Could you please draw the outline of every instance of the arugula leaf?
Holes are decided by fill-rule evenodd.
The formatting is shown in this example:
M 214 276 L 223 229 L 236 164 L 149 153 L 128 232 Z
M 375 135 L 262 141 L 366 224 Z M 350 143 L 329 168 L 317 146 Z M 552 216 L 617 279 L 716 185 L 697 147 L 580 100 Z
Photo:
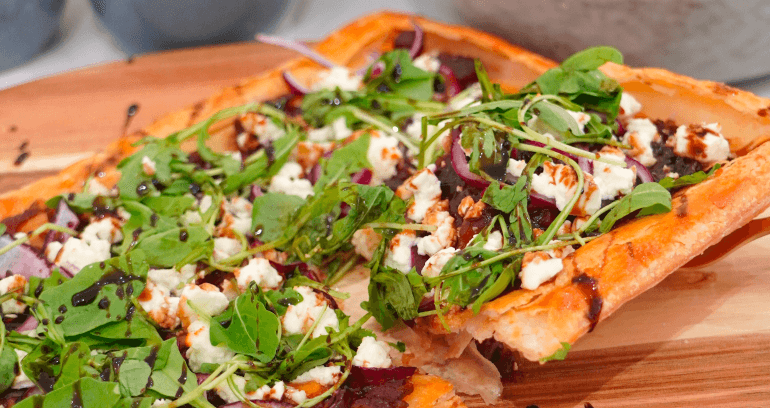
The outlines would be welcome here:
M 691 185 L 697 184 L 711 177 L 721 166 L 721 164 L 716 164 L 707 172 L 699 171 L 689 175 L 682 176 L 676 179 L 670 177 L 666 177 L 658 182 L 660 185 L 669 190 Z
M 91 357 L 89 347 L 81 342 L 77 342 L 71 344 L 61 352 L 60 359 L 61 370 L 55 383 L 53 389 L 55 390 L 70 385 L 88 374 L 82 370 Z
M 103 200 L 102 204 L 108 208 L 114 208 L 120 204 L 120 200 L 110 197 L 98 196 L 88 193 L 76 193 L 78 194 L 59 195 L 50 199 L 45 203 L 48 208 L 56 209 L 61 200 L 65 200 L 66 203 L 71 210 L 79 214 L 90 213 L 94 211 L 94 201 L 98 197 Z
M 516 184 L 512 186 L 493 181 L 483 194 L 482 201 L 505 213 L 511 213 L 519 202 L 526 200 L 528 196 L 527 185 L 527 177 L 524 175 L 517 180 Z
M 447 302 L 462 306 L 466 306 L 472 303 L 490 286 L 496 282 L 498 276 L 502 273 L 504 268 L 502 263 L 498 262 L 490 265 L 476 268 L 468 272 L 458 275 L 450 277 L 444 280 L 443 293 Z M 491 251 L 476 247 L 470 247 L 457 254 L 447 262 L 442 271 L 452 271 L 483 261 L 499 254 L 495 251 Z
M 138 296 L 144 288 L 144 281 L 149 268 L 143 252 L 134 249 L 131 253 L 102 262 L 89 265 L 84 268 L 70 280 L 58 286 L 43 291 L 40 298 L 44 303 L 51 318 L 66 336 L 74 336 L 85 333 L 105 324 L 124 319 L 133 312 L 132 295 Z
M 504 94 L 499 84 L 494 84 L 489 78 L 487 73 L 479 59 L 475 59 L 474 64 L 477 78 L 482 90 L 482 102 L 499 101 L 503 98 Z
M 298 347 L 303 336 L 299 335 L 296 335 L 285 338 L 285 347 L 292 350 L 286 354 L 278 368 L 277 374 L 291 378 L 314 367 L 325 364 L 332 356 L 333 352 L 329 345 L 327 336 L 322 336 L 308 340 L 302 347 Z
M 329 183 L 335 179 L 343 178 L 348 179 L 350 174 L 355 173 L 365 168 L 372 168 L 372 164 L 368 161 L 367 154 L 371 135 L 365 134 L 352 142 L 338 149 L 334 150 L 328 161 L 322 162 L 322 173 L 314 186 L 314 190 L 316 194 L 322 193 Z
M 402 49 L 397 49 L 382 55 L 379 60 L 385 64 L 383 72 L 375 78 L 371 78 L 371 67 L 365 78 L 365 86 L 368 93 L 375 93 L 379 90 L 386 89 L 396 95 L 421 101 L 425 101 L 429 100 L 433 97 L 435 74 L 420 69 L 414 66 L 407 51 Z
M 271 242 L 280 238 L 292 223 L 295 213 L 305 204 L 305 200 L 297 196 L 280 193 L 268 192 L 261 196 L 255 198 L 252 210 L 252 229 L 257 237 L 264 242 Z
M 290 287 L 287 287 L 281 291 L 277 290 L 271 290 L 264 293 L 265 297 L 269 302 L 273 309 L 275 309 L 275 314 L 278 316 L 283 316 L 286 312 L 289 305 L 295 305 L 302 301 L 302 295 Z
M 587 71 L 596 69 L 607 62 L 612 62 L 618 64 L 623 64 L 623 56 L 617 49 L 607 46 L 597 46 L 580 51 L 569 57 L 561 63 L 561 67 L 567 71 Z
M 369 286 L 369 299 L 365 306 L 366 310 L 370 312 L 386 330 L 393 326 L 397 319 L 406 320 L 411 320 L 417 317 L 419 306 L 423 296 L 426 292 L 421 276 L 413 270 L 406 275 L 394 269 L 387 267 L 382 267 L 371 278 Z
M 189 369 L 184 358 L 181 354 L 177 346 L 175 337 L 163 342 L 157 352 L 157 356 L 151 377 L 152 379 L 152 384 L 149 389 L 158 393 L 168 398 L 175 398 L 181 387 L 184 392 L 192 392 L 197 386 L 196 376 Z M 180 379 L 184 379 L 184 383 L 180 384 Z M 204 400 L 202 396 L 199 400 Z
M 603 233 L 610 231 L 616 222 L 626 216 L 638 210 L 643 210 L 637 215 L 639 216 L 663 213 L 667 212 L 671 210 L 671 193 L 658 183 L 644 183 L 635 187 L 633 191 L 618 201 L 618 203 L 603 219 L 599 230 Z
M 517 257 L 512 263 L 507 265 L 499 275 L 493 280 L 488 279 L 486 285 L 480 290 L 478 290 L 480 293 L 473 303 L 472 308 L 474 314 L 478 314 L 483 304 L 495 298 L 506 290 L 514 280 L 521 269 L 521 261 L 524 257 Z
M 195 202 L 195 198 L 190 196 L 163 196 L 146 197 L 141 200 L 143 204 L 155 212 L 159 214 L 171 217 L 175 217 L 179 216 L 192 207 Z
M 211 254 L 213 250 L 213 240 L 210 239 L 210 235 L 203 226 L 197 225 L 193 225 L 183 228 L 174 228 L 148 236 L 139 240 L 132 251 L 143 251 L 145 255 L 147 263 L 154 266 L 171 267 L 183 260 L 192 263 L 198 260 L 208 258 Z M 192 259 L 186 259 L 194 250 L 199 255 Z
M 13 348 L 6 342 L 0 353 L 0 394 L 11 387 L 15 378 L 14 369 L 17 363 L 17 355 Z
M 571 347 L 570 343 L 565 342 L 561 342 L 562 348 L 555 352 L 550 356 L 540 359 L 541 364 L 542 363 L 555 360 L 559 360 L 560 361 L 566 359 L 568 353 Z
M 0 235 L 3 235 L 5 232 L 7 228 L 5 224 L 0 223 Z
M 181 162 L 186 161 L 187 155 L 174 144 L 170 141 L 165 139 L 154 139 L 148 143 L 138 152 L 121 161 L 117 166 L 122 175 L 117 184 L 121 198 L 128 199 L 136 199 L 141 198 L 136 188 L 143 183 L 149 188 L 154 188 L 150 182 L 154 178 L 164 184 L 171 183 L 171 166 L 172 162 Z M 144 157 L 147 157 L 155 163 L 155 174 L 151 176 L 145 173 L 142 162 Z
M 115 383 L 108 382 L 104 382 L 88 377 L 84 377 L 78 381 L 44 395 L 35 395 L 22 401 L 13 406 L 19 408 L 70 408 L 74 407 L 93 408 L 111 408 L 117 403 L 121 396 Z
M 267 310 L 264 304 L 258 300 L 254 293 L 246 292 L 234 300 L 225 312 L 213 318 L 213 322 L 218 324 L 211 324 L 210 336 L 212 345 L 224 344 L 233 351 L 251 356 L 264 363 L 269 362 L 275 357 L 279 343 L 279 320 L 275 314 Z
M 532 108 L 533 113 L 538 114 L 538 120 L 543 122 L 551 127 L 561 134 L 564 134 L 568 131 L 575 135 L 582 135 L 583 132 L 580 126 L 577 122 L 567 111 L 567 110 L 555 104 L 548 101 L 540 101 L 533 105 Z

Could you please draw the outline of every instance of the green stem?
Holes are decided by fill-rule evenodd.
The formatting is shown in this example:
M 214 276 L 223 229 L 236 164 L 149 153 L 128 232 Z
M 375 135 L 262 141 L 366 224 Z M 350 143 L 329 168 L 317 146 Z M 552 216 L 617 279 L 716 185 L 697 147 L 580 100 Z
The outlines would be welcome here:
M 400 132 L 396 126 L 391 126 L 381 121 L 358 108 L 352 107 L 350 109 L 354 117 L 364 122 L 376 127 L 390 135 L 395 137 L 405 144 L 412 154 L 419 153 L 419 146 L 415 144 L 414 140 Z
M 403 224 L 397 223 L 383 222 L 381 223 L 370 223 L 366 224 L 361 228 L 384 229 L 414 230 L 421 231 L 434 232 L 438 227 L 434 225 L 414 224 Z
M 29 241 L 31 237 L 39 235 L 45 232 L 50 230 L 59 232 L 74 236 L 78 235 L 78 232 L 68 228 L 51 223 L 46 223 L 34 230 L 34 231 L 19 238 L 2 248 L 0 248 L 0 255 L 2 255 L 14 248 Z

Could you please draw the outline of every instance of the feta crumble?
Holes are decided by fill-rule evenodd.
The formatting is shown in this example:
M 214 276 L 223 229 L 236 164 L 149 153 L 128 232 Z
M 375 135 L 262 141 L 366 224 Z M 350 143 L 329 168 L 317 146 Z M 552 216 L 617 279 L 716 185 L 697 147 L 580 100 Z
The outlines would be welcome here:
M 619 195 L 627 195 L 632 191 L 636 180 L 636 167 L 624 168 L 597 161 L 593 162 L 593 177 L 601 193 L 601 199 L 614 199 Z M 598 154 L 600 158 L 606 159 L 610 159 L 621 162 L 625 161 L 625 155 L 621 150 L 606 145 Z
M 499 251 L 503 246 L 503 234 L 499 231 L 496 230 L 489 233 L 487 241 L 483 246 L 483 249 L 491 251 Z
M 435 73 L 439 71 L 441 64 L 438 58 L 429 54 L 423 54 L 414 59 L 413 64 L 416 67 L 424 71 Z
M 622 118 L 631 118 L 641 111 L 642 105 L 630 94 L 626 92 L 622 92 L 621 96 L 620 105 L 620 109 L 619 116 Z
M 651 142 L 660 142 L 661 138 L 654 123 L 648 119 L 645 118 L 641 119 L 630 119 L 626 125 L 626 132 L 623 138 L 623 143 L 633 147 L 625 152 L 645 166 L 653 166 L 656 162 L 652 149 Z
M 12 275 L 0 280 L 0 296 L 10 293 L 16 293 L 21 294 L 25 293 L 25 287 L 27 283 L 27 279 L 21 275 Z M 22 313 L 26 310 L 27 306 L 25 303 L 18 301 L 13 298 L 2 303 L 1 307 L 3 315 L 11 314 L 15 314 L 17 315 Z
M 162 327 L 168 329 L 174 329 L 180 324 L 180 320 L 178 316 L 178 309 L 180 298 L 171 296 L 169 289 L 161 285 L 158 285 L 149 280 L 144 289 L 137 299 L 140 305 L 150 317 Z
M 10 388 L 15 389 L 27 389 L 36 385 L 28 378 L 23 370 L 19 370 L 19 373 L 15 377 Z M 21 367 L 22 360 L 26 357 L 28 353 L 24 351 L 18 349 L 14 349 L 17 356 L 18 367 Z
M 332 366 L 321 366 L 315 367 L 297 376 L 292 382 L 295 383 L 300 383 L 315 382 L 324 386 L 330 386 L 336 383 L 339 379 L 341 375 L 341 367 L 336 365 Z
M 677 155 L 694 159 L 702 163 L 709 164 L 720 161 L 727 160 L 730 156 L 730 148 L 728 142 L 721 133 L 721 126 L 717 123 L 705 124 L 682 125 L 678 127 L 674 137 L 670 137 L 667 141 L 667 145 L 672 148 Z
M 369 145 L 367 152 L 367 158 L 372 167 L 372 176 L 371 185 L 378 185 L 397 174 L 397 166 L 404 156 L 398 146 L 399 142 L 396 137 L 384 135 L 383 132 L 371 131 Z
M 382 236 L 371 228 L 358 229 L 353 235 L 351 239 L 351 243 L 354 247 L 355 252 L 359 255 L 363 256 L 366 260 L 370 261 L 374 254 L 382 239 Z
M 330 124 L 320 128 L 308 130 L 308 140 L 315 142 L 320 142 L 333 141 L 345 139 L 352 135 L 352 130 L 347 125 L 344 117 L 339 117 Z
M 294 195 L 305 199 L 309 196 L 314 195 L 312 183 L 308 180 L 301 177 L 303 171 L 301 165 L 295 162 L 287 162 L 271 180 L 268 191 Z
M 151 176 L 155 175 L 156 171 L 156 163 L 151 159 L 147 156 L 143 156 L 142 160 L 141 161 L 143 171 L 146 175 Z
M 220 314 L 227 309 L 229 302 L 225 294 L 221 293 L 217 287 L 209 283 L 205 283 L 198 285 L 191 283 L 184 287 L 180 295 L 178 311 L 178 315 L 183 325 L 187 327 L 193 322 L 198 320 L 198 314 L 188 305 L 188 301 L 196 306 L 196 308 L 210 316 L 215 316 Z
M 400 271 L 406 274 L 412 269 L 412 263 L 411 248 L 415 245 L 417 241 L 415 232 L 412 230 L 403 230 L 392 238 L 389 244 L 389 247 L 385 255 L 384 265 Z
M 220 261 L 224 259 L 228 258 L 240 252 L 242 248 L 240 240 L 224 237 L 214 239 L 213 259 L 216 261 Z
M 200 372 L 201 368 L 203 364 L 221 364 L 227 362 L 235 356 L 235 353 L 227 347 L 221 347 L 213 346 L 210 341 L 210 326 L 204 322 L 199 320 L 192 323 L 187 329 L 186 344 L 189 348 L 186 352 L 186 356 L 190 367 L 194 372 Z
M 414 174 L 399 187 L 396 193 L 401 199 L 407 199 L 414 196 L 414 201 L 407 210 L 407 216 L 411 219 L 417 222 L 421 222 L 425 216 L 428 209 L 435 205 L 441 199 L 441 187 L 440 182 L 433 172 L 430 165 Z
M 544 162 L 542 174 L 533 174 L 531 185 L 533 191 L 546 197 L 553 198 L 558 209 L 560 210 L 564 209 L 569 201 L 575 195 L 577 188 L 577 176 L 572 168 L 566 165 Z M 587 175 L 584 180 L 584 189 L 573 210 L 576 215 L 593 214 L 601 207 L 601 198 L 599 194 L 595 194 L 597 189 L 592 180 Z
M 302 301 L 294 305 L 289 305 L 286 312 L 282 318 L 282 324 L 284 333 L 291 334 L 303 334 L 307 332 L 318 319 L 318 322 L 312 334 L 313 339 L 327 334 L 327 327 L 337 330 L 339 329 L 339 322 L 334 311 L 323 296 L 318 294 L 308 287 L 304 286 L 293 287 L 303 297 Z
M 454 218 L 450 216 L 449 212 L 445 211 L 430 211 L 425 218 L 423 224 L 436 226 L 438 228 L 428 236 L 417 239 L 417 248 L 418 254 L 431 256 L 440 250 L 449 247 L 454 241 L 456 235 L 456 231 L 454 227 Z
M 328 70 L 320 73 L 318 80 L 311 86 L 314 91 L 329 89 L 327 90 L 333 90 L 337 88 L 344 91 L 353 91 L 357 90 L 361 87 L 363 77 L 344 67 L 336 66 Z
M 92 240 L 90 244 L 80 239 L 71 236 L 65 243 L 58 255 L 58 259 L 59 265 L 65 268 L 73 274 L 78 272 L 87 265 L 104 261 L 111 257 L 110 248 L 110 242 L 100 239 Z
M 421 272 L 422 275 L 426 277 L 435 277 L 439 276 L 441 271 L 446 264 L 458 251 L 458 250 L 452 247 L 448 247 L 437 252 L 430 257 L 426 262 Z
M 194 276 L 197 269 L 195 265 L 189 264 L 182 267 L 178 271 L 175 269 L 150 269 L 148 273 L 148 280 L 156 284 L 164 287 L 174 294 L 191 280 Z
M 507 172 L 517 177 L 521 177 L 522 173 L 526 166 L 527 162 L 523 160 L 509 159 L 507 167 Z
M 352 361 L 353 365 L 370 368 L 388 368 L 393 364 L 388 354 L 388 344 L 382 341 L 377 341 L 374 337 L 368 336 L 363 338 Z
M 282 278 L 275 268 L 272 267 L 267 259 L 261 258 L 254 258 L 249 260 L 248 265 L 235 269 L 234 273 L 239 288 L 243 293 L 247 290 L 251 282 L 255 282 L 256 285 L 264 289 L 274 289 L 279 287 L 282 281 Z

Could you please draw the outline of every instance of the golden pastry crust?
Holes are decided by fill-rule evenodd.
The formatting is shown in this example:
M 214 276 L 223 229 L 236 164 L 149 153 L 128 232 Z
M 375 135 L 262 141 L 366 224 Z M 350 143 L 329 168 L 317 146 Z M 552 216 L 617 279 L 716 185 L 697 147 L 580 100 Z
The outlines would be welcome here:
M 607 63 L 602 69 L 618 81 L 643 104 L 643 114 L 682 123 L 719 122 L 733 152 L 740 156 L 709 180 L 675 195 L 673 212 L 634 220 L 579 249 L 565 261 L 565 268 L 556 278 L 533 291 L 521 290 L 510 293 L 485 305 L 478 316 L 467 310 L 446 316 L 452 331 L 467 331 L 477 339 L 494 338 L 520 351 L 526 358 L 534 360 L 550 355 L 561 346 L 560 342 L 572 342 L 623 304 L 653 286 L 689 260 L 755 216 L 770 204 L 770 144 L 761 144 L 770 138 L 770 100 L 717 83 L 696 80 L 658 69 L 636 69 Z M 501 83 L 504 89 L 513 91 L 530 82 L 556 63 L 489 35 L 469 28 L 452 26 L 401 14 L 382 12 L 362 18 L 335 32 L 315 46 L 316 50 L 339 64 L 354 67 L 363 65 L 369 52 L 386 50 L 400 31 L 411 29 L 413 20 L 425 31 L 425 49 L 441 51 L 480 58 L 494 81 Z M 115 164 L 132 151 L 130 143 L 147 134 L 162 136 L 186 127 L 224 108 L 254 101 L 267 100 L 289 92 L 281 77 L 281 71 L 290 70 L 301 82 L 310 83 L 323 68 L 303 58 L 294 60 L 201 102 L 160 119 L 140 133 L 114 143 L 103 153 L 67 168 L 61 173 L 0 197 L 0 218 L 23 211 L 35 202 L 62 193 L 80 190 L 87 178 L 97 170 L 104 171 L 108 179 L 116 177 Z M 212 145 L 233 147 L 233 131 L 223 124 Z M 436 334 L 445 332 L 436 319 L 422 319 L 417 326 Z M 601 313 L 589 319 L 593 299 L 601 299 Z M 452 406 L 454 399 L 451 388 L 438 399 Z M 414 407 L 424 403 L 415 392 L 407 398 Z M 441 380 L 425 381 L 432 391 Z

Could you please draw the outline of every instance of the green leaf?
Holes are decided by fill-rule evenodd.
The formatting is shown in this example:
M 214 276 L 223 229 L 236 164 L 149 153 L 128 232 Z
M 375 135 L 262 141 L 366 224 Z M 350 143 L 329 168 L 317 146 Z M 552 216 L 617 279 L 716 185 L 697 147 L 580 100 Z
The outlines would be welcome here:
M 177 347 L 175 338 L 171 338 L 163 343 L 157 353 L 157 357 L 151 378 L 154 384 L 149 389 L 169 398 L 174 398 L 181 388 L 183 392 L 192 392 L 197 386 L 196 376 L 189 369 L 184 358 Z M 180 384 L 179 379 L 185 379 L 184 383 Z M 204 397 L 200 397 L 198 401 L 203 401 Z
M 548 101 L 540 101 L 532 106 L 532 112 L 538 115 L 538 120 L 543 122 L 553 128 L 561 134 L 565 133 L 568 131 L 575 135 L 582 135 L 583 132 L 580 126 L 574 118 L 563 108 Z
M 40 298 L 46 305 L 50 317 L 66 336 L 73 336 L 88 332 L 100 326 L 126 318 L 127 313 L 134 308 L 131 298 L 140 294 L 144 287 L 144 281 L 149 268 L 142 251 L 134 250 L 130 254 L 86 266 L 70 280 L 63 283 L 59 286 L 44 290 Z
M 80 342 L 69 344 L 61 353 L 60 358 L 61 370 L 53 389 L 58 389 L 70 385 L 87 374 L 82 369 L 87 363 L 90 358 L 90 350 L 88 346 Z
M 118 168 L 121 172 L 121 179 L 116 183 L 120 193 L 120 197 L 126 199 L 140 199 L 137 188 L 140 184 L 145 183 L 149 188 L 153 189 L 151 181 L 154 178 L 164 184 L 168 184 L 172 181 L 171 176 L 171 163 L 174 162 L 186 161 L 186 154 L 171 142 L 164 139 L 154 139 L 153 141 L 145 145 L 141 150 L 125 159 L 118 164 Z M 146 156 L 155 163 L 155 173 L 152 177 L 144 172 L 142 160 Z
M 617 64 L 623 64 L 623 56 L 617 49 L 607 46 L 599 46 L 590 48 L 577 52 L 562 62 L 560 66 L 565 70 L 570 71 L 587 71 L 596 69 L 607 62 L 613 62 Z
M 433 96 L 433 85 L 436 75 L 432 73 L 424 71 L 414 66 L 408 53 L 406 50 L 399 49 L 383 54 L 378 61 L 382 61 L 385 65 L 382 73 L 375 78 L 371 78 L 371 68 L 365 79 L 367 93 L 375 93 L 384 86 L 394 95 L 400 96 L 420 101 L 429 101 Z M 400 75 L 395 72 L 400 70 Z
M 195 198 L 190 196 L 162 196 L 147 197 L 141 200 L 143 204 L 155 212 L 159 214 L 171 217 L 175 217 L 179 216 L 192 207 L 195 202 Z
M 252 229 L 257 237 L 264 242 L 271 242 L 280 238 L 291 223 L 297 210 L 305 204 L 305 200 L 297 196 L 280 193 L 268 192 L 261 196 L 255 198 L 252 211 Z
M 658 182 L 661 186 L 669 190 L 691 185 L 697 184 L 711 177 L 721 166 L 721 164 L 716 164 L 707 172 L 699 171 L 689 175 L 682 176 L 676 179 L 669 177 L 664 178 Z
M 3 235 L 5 232 L 7 228 L 5 224 L 0 223 L 0 235 Z
M 644 183 L 637 186 L 631 193 L 620 199 L 618 203 L 603 219 L 599 230 L 603 233 L 610 231 L 616 222 L 626 216 L 638 210 L 642 210 L 639 214 L 639 216 L 663 213 L 667 212 L 671 210 L 671 194 L 664 187 L 657 183 Z
M 171 267 L 183 260 L 192 263 L 198 260 L 208 258 L 213 250 L 213 242 L 210 238 L 210 234 L 206 231 L 204 227 L 199 225 L 192 225 L 184 228 L 173 228 L 163 232 L 148 236 L 139 240 L 132 251 L 144 251 L 146 258 L 146 262 L 154 266 L 167 267 Z M 199 250 L 201 248 L 205 249 L 194 259 L 186 259 L 191 252 Z
M 522 176 L 517 180 L 516 184 L 512 186 L 493 181 L 483 194 L 482 201 L 505 213 L 509 213 L 513 211 L 517 204 L 528 198 L 528 192 L 526 188 L 527 182 L 527 176 Z
M 562 348 L 558 350 L 550 356 L 540 359 L 541 364 L 542 363 L 555 360 L 559 360 L 560 361 L 566 359 L 568 353 L 571 347 L 569 343 L 565 342 L 561 342 Z
M 322 193 L 329 183 L 335 179 L 343 178 L 348 180 L 350 174 L 355 173 L 365 168 L 373 168 L 369 162 L 367 156 L 371 135 L 365 134 L 348 144 L 334 151 L 328 161 L 322 163 L 322 173 L 318 180 L 314 186 L 314 190 L 316 194 Z
M 85 377 L 78 381 L 65 387 L 56 390 L 44 395 L 38 395 L 28 398 L 13 406 L 17 408 L 71 408 L 75 407 L 90 408 L 111 408 L 121 399 L 118 384 L 111 382 L 104 382 L 91 378 Z
M 521 261 L 522 257 L 519 257 L 510 264 L 505 267 L 502 273 L 497 276 L 497 278 L 491 281 L 487 280 L 488 285 L 486 285 L 480 290 L 480 294 L 473 303 L 472 309 L 474 314 L 478 314 L 484 303 L 494 299 L 501 294 L 511 285 L 521 268 Z
M 366 305 L 368 311 L 372 313 L 385 330 L 390 329 L 397 319 L 406 320 L 411 320 L 417 317 L 419 305 L 422 297 L 426 292 L 421 276 L 413 270 L 408 275 L 394 269 L 382 266 L 371 278 L 369 286 L 369 299 Z
M 11 347 L 6 343 L 0 352 L 0 394 L 11 387 L 15 378 L 14 369 L 17 363 L 17 355 L 12 347 Z
M 212 345 L 223 344 L 235 352 L 251 356 L 262 362 L 268 362 L 272 360 L 276 353 L 279 343 L 279 321 L 277 316 L 266 309 L 264 304 L 259 301 L 254 293 L 248 292 L 237 297 L 222 314 L 213 318 L 210 334 Z
M 444 280 L 443 295 L 447 302 L 463 306 L 467 306 L 475 301 L 491 286 L 496 282 L 497 278 L 503 271 L 504 265 L 500 262 L 476 268 L 468 272 L 458 275 L 450 277 Z M 470 247 L 457 254 L 446 263 L 442 270 L 442 274 L 448 271 L 456 270 L 490 258 L 499 254 L 495 251 L 491 251 L 476 247 Z
M 141 395 L 145 390 L 147 384 L 152 372 L 152 370 L 146 362 L 138 360 L 125 360 L 120 366 L 118 377 L 122 392 L 123 395 L 137 396 Z

